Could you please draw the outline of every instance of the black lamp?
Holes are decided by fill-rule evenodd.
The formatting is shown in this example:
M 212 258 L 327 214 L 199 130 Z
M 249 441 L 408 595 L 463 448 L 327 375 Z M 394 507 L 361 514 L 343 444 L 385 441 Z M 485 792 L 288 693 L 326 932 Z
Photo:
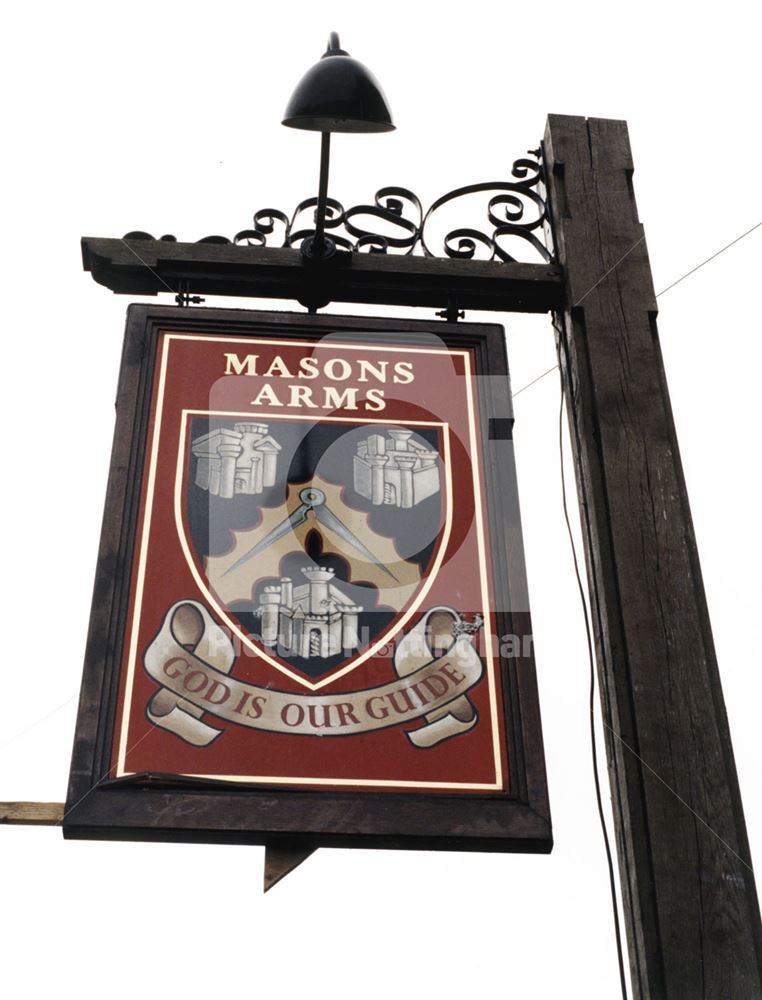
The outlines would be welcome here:
M 335 243 L 324 235 L 328 180 L 331 132 L 344 132 L 353 133 L 390 131 L 395 128 L 387 102 L 379 83 L 368 69 L 341 49 L 338 33 L 331 32 L 327 50 L 319 61 L 302 78 L 289 101 L 282 123 L 288 127 L 321 132 L 321 160 L 315 236 L 302 243 L 302 252 L 309 258 L 318 259 L 330 256 L 335 252 Z

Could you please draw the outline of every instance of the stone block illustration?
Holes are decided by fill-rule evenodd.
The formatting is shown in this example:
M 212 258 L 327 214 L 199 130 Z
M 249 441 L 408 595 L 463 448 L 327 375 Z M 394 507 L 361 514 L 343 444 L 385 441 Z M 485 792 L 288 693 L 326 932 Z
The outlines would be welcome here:
M 309 583 L 294 587 L 291 578 L 281 578 L 279 585 L 266 586 L 262 593 L 258 610 L 261 620 L 261 637 L 264 645 L 271 648 L 278 647 L 281 652 L 308 658 L 319 657 L 325 658 L 356 649 L 359 643 L 358 622 L 362 607 L 352 604 L 350 600 L 333 582 L 334 569 L 313 566 L 301 570 Z
M 410 508 L 440 491 L 439 454 L 414 438 L 412 431 L 403 429 L 387 430 L 386 436 L 380 433 L 369 434 L 368 438 L 358 443 L 354 463 L 354 486 L 356 491 L 375 505 L 393 505 L 399 508 Z
M 192 451 L 197 460 L 195 480 L 196 485 L 214 495 L 229 499 L 238 494 L 261 494 L 264 488 L 275 485 L 278 455 L 282 448 L 268 432 L 268 424 L 249 422 L 234 423 L 233 428 L 218 428 L 193 440 Z

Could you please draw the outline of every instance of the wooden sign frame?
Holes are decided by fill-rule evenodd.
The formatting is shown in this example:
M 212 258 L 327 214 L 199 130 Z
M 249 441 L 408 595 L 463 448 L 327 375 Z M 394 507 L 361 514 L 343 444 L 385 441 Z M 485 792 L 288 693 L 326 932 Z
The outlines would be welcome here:
M 523 557 L 511 437 L 512 415 L 503 330 L 498 326 L 245 311 L 133 305 L 129 307 L 118 394 L 116 426 L 64 825 L 67 838 L 88 838 L 267 844 L 272 842 L 332 846 L 549 852 L 552 839 Z M 355 344 L 414 346 L 436 335 L 447 348 L 469 351 L 479 388 L 477 404 L 490 535 L 496 634 L 525 637 L 530 641 L 496 654 L 509 779 L 500 794 L 321 789 L 307 790 L 174 777 L 157 771 L 116 777 L 112 757 L 123 650 L 125 645 L 143 480 L 159 345 L 165 332 L 256 340 L 275 331 L 283 341 L 318 340 L 326 335 Z

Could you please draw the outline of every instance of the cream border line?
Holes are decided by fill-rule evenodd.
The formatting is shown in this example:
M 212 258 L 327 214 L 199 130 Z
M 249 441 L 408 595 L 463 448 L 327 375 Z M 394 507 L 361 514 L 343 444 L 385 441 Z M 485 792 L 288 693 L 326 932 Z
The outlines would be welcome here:
M 389 780 L 275 777 L 271 776 L 230 776 L 191 774 L 181 776 L 242 783 L 290 784 L 367 787 L 429 788 L 472 790 L 500 790 L 502 786 L 502 766 L 498 733 L 495 674 L 487 582 L 481 486 L 481 466 L 476 448 L 476 440 L 470 356 L 467 351 L 442 349 L 411 348 L 331 342 L 331 349 L 382 351 L 398 353 L 437 354 L 463 358 L 468 402 L 467 412 L 474 479 L 474 495 L 477 518 L 477 547 L 479 551 L 482 600 L 487 643 L 487 669 L 491 726 L 496 779 L 495 783 L 459 783 Z M 134 773 L 125 770 L 129 718 L 132 696 L 140 617 L 153 499 L 169 349 L 171 341 L 178 340 L 251 344 L 250 338 L 163 333 L 162 353 L 155 422 L 152 431 L 151 454 L 138 569 L 128 661 L 128 671 L 122 715 L 116 777 L 125 777 Z M 294 340 L 258 339 L 257 344 L 288 346 L 328 347 L 323 342 Z M 355 423 L 355 418 L 336 418 Z M 449 448 L 449 432 L 445 437 Z M 292 419 L 304 419 L 297 415 Z
M 245 632 L 240 629 L 217 600 L 206 582 L 198 572 L 182 527 L 182 492 L 185 463 L 187 415 L 243 417 L 258 420 L 285 420 L 304 421 L 304 417 L 297 415 L 262 415 L 250 412 L 183 410 L 175 480 L 174 503 L 175 524 L 181 547 L 196 584 L 218 615 L 230 629 L 255 655 L 307 689 L 317 691 L 349 673 L 376 653 L 390 638 L 389 629 L 368 649 L 341 669 L 314 683 L 295 673 L 252 642 Z M 443 422 L 425 421 L 406 421 L 404 426 L 434 426 L 443 428 L 446 490 L 446 508 L 443 537 L 433 564 L 411 605 L 395 625 L 395 630 L 401 630 L 415 613 L 428 593 L 440 569 L 450 540 L 453 516 L 452 503 L 452 477 L 449 435 L 449 425 Z M 363 417 L 362 424 L 379 424 L 385 426 L 397 426 L 398 422 Z M 358 423 L 356 418 L 326 417 L 314 422 L 341 422 Z
M 496 738 L 498 723 L 493 647 L 492 622 L 489 604 L 489 589 L 487 577 L 487 562 L 484 532 L 481 481 L 481 458 L 478 451 L 474 417 L 475 413 L 470 356 L 465 359 L 472 468 L 475 464 L 474 484 L 475 488 L 475 506 L 478 512 L 477 523 L 477 544 L 480 556 L 480 568 L 485 632 L 488 667 L 488 677 L 496 782 L 502 786 L 502 765 L 499 742 Z
M 451 357 L 466 357 L 468 352 L 448 349 L 445 344 L 440 348 L 388 346 L 371 344 L 357 344 L 345 341 L 330 341 L 331 332 L 327 332 L 324 340 L 310 340 L 267 338 L 257 338 L 256 343 L 279 346 L 305 346 L 320 349 L 332 349 L 359 351 L 426 354 L 443 355 Z M 230 337 L 222 335 L 217 336 L 173 333 L 166 332 L 162 334 L 167 340 L 218 342 L 253 344 L 251 337 Z
M 151 453 L 147 485 L 146 502 L 141 528 L 141 537 L 137 579 L 134 601 L 132 608 L 133 618 L 129 645 L 127 677 L 121 723 L 117 768 L 117 777 L 123 776 L 127 746 L 129 712 L 132 702 L 134 672 L 141 615 L 146 561 L 150 531 L 160 432 L 163 412 L 164 395 L 169 349 L 169 344 L 166 340 L 161 347 L 161 361 L 156 410 L 156 415 L 152 430 Z
M 190 778 L 215 780 L 220 782 L 252 784 L 288 784 L 317 786 L 322 785 L 328 786 L 414 788 L 449 789 L 476 791 L 491 791 L 500 790 L 500 785 L 488 783 L 459 783 L 455 782 L 415 781 L 397 779 L 385 780 L 338 778 L 304 778 L 263 776 L 253 777 L 209 775 L 187 773 L 178 776 Z M 128 771 L 125 776 L 132 773 Z

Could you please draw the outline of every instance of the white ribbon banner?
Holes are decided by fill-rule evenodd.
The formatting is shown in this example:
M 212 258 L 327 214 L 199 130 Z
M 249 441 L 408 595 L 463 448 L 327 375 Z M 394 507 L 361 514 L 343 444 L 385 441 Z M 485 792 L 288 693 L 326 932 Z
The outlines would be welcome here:
M 197 746 L 207 746 L 223 732 L 201 719 L 207 712 L 227 721 L 263 731 L 322 737 L 356 735 L 424 719 L 425 725 L 405 734 L 416 747 L 427 748 L 474 728 L 479 716 L 465 693 L 478 682 L 484 672 L 481 660 L 466 636 L 457 632 L 462 623 L 459 613 L 447 607 L 432 608 L 412 630 L 404 635 L 395 651 L 394 664 L 399 679 L 381 686 L 335 695 L 300 695 L 253 685 L 229 676 L 236 658 L 231 640 L 202 604 L 188 600 L 178 602 L 169 609 L 159 632 L 146 651 L 143 662 L 148 673 L 162 687 L 149 701 L 145 711 L 150 722 Z

